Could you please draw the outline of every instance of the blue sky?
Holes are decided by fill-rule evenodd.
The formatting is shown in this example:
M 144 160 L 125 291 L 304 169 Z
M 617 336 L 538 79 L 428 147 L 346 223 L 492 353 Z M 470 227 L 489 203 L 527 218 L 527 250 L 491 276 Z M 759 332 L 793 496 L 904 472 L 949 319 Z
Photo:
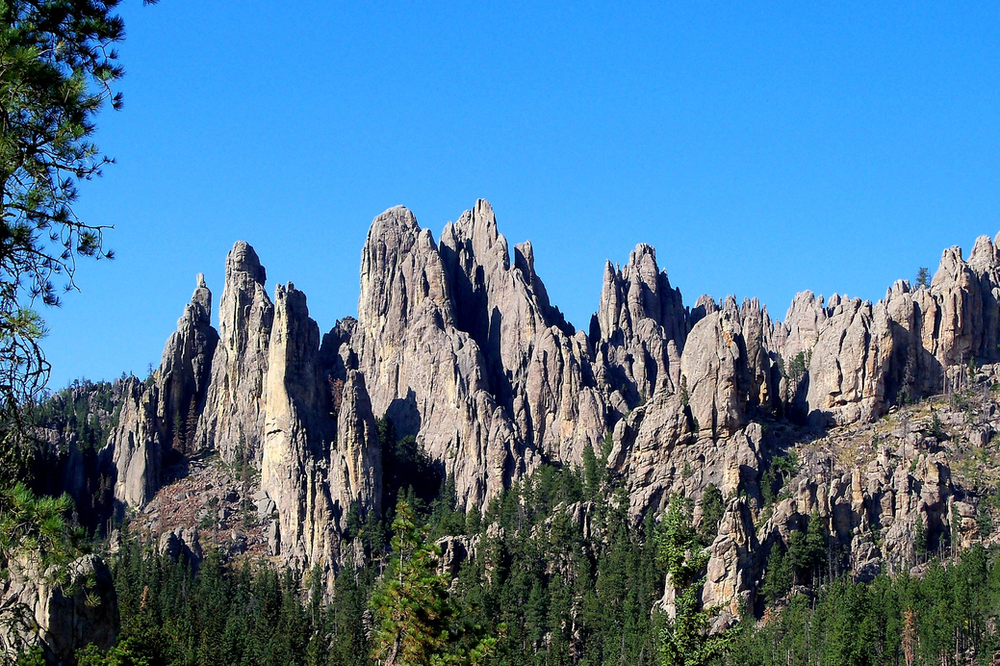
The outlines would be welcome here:
M 101 114 L 97 143 L 119 162 L 83 189 L 78 209 L 85 220 L 116 225 L 107 238 L 119 256 L 114 262 L 84 263 L 62 309 L 45 311 L 54 389 L 77 377 L 110 378 L 155 364 L 202 271 L 217 299 L 221 296 L 225 254 L 238 238 L 254 244 L 273 284 L 291 281 L 307 293 L 311 313 L 323 330 L 356 311 L 361 250 L 371 218 L 392 205 L 406 204 L 434 234 L 481 198 L 490 199 L 510 243 L 530 239 L 551 298 L 577 327 L 586 328 L 598 302 L 604 260 L 624 263 L 636 242 L 648 242 L 689 305 L 701 294 L 758 296 L 780 320 L 797 290 L 879 299 L 894 278 L 912 278 L 920 265 L 936 268 L 942 248 L 957 244 L 969 251 L 976 236 L 1000 232 L 1000 5 L 984 3 L 652 3 L 464 3 L 207 2 L 164 0 L 153 8 L 125 0 L 127 39 L 123 46 L 125 110 Z

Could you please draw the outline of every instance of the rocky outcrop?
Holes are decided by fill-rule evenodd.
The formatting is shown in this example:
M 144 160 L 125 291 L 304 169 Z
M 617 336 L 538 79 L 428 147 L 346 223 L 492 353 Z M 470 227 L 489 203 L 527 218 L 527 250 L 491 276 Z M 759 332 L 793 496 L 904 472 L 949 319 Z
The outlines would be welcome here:
M 808 373 L 807 409 L 810 417 L 819 421 L 830 419 L 838 423 L 850 423 L 869 420 L 882 414 L 886 408 L 885 384 L 893 354 L 893 337 L 885 304 L 880 302 L 874 306 L 858 298 L 836 304 L 825 323 L 812 350 Z
M 720 523 L 718 534 L 711 547 L 702 594 L 702 603 L 705 608 L 724 610 L 738 618 L 742 606 L 748 609 L 754 591 L 757 574 L 755 567 L 758 547 L 748 500 L 744 497 L 735 500 L 729 504 Z
M 574 330 L 548 298 L 530 242 L 510 247 L 489 204 L 482 200 L 443 230 L 439 242 L 402 206 L 375 217 L 362 252 L 358 317 L 342 319 L 322 340 L 301 292 L 290 285 L 277 287 L 272 303 L 265 290 L 266 273 L 252 247 L 240 241 L 228 255 L 217 336 L 210 324 L 211 295 L 201 280 L 165 350 L 160 368 L 146 384 L 130 379 L 121 390 L 122 413 L 103 456 L 115 476 L 115 498 L 137 508 L 152 498 L 174 463 L 214 449 L 229 466 L 261 470 L 257 501 L 261 543 L 274 555 L 296 564 L 335 567 L 348 515 L 382 514 L 382 452 L 375 419 L 387 415 L 399 437 L 412 435 L 442 473 L 453 477 L 460 507 L 480 508 L 545 462 L 579 465 L 588 446 L 607 455 L 612 478 L 626 488 L 632 518 L 663 509 L 673 492 L 697 499 L 711 483 L 721 489 L 730 507 L 713 550 L 705 599 L 736 612 L 734 599 L 752 596 L 763 553 L 816 512 L 864 571 L 903 563 L 911 553 L 915 525 L 940 534 L 953 513 L 969 520 L 972 503 L 951 484 L 944 461 L 930 449 L 848 469 L 831 454 L 789 484 L 760 533 L 752 533 L 768 492 L 760 486 L 769 463 L 785 449 L 839 428 L 863 428 L 902 404 L 970 382 L 977 364 L 1000 358 L 1000 249 L 983 236 L 965 263 L 958 247 L 947 250 L 929 287 L 897 281 L 876 304 L 834 294 L 827 302 L 808 291 L 796 295 L 782 323 L 773 321 L 760 301 L 700 297 L 690 311 L 657 263 L 654 248 L 639 244 L 624 266 L 606 265 L 600 300 L 588 334 Z M 786 427 L 799 434 L 787 441 L 773 434 Z
M 103 457 L 113 469 L 116 500 L 128 506 L 139 506 L 148 501 L 161 485 L 165 468 L 187 456 L 202 452 L 206 447 L 198 445 L 195 435 L 209 385 L 211 362 L 219 338 L 211 324 L 211 293 L 205 285 L 203 276 L 198 274 L 197 287 L 178 324 L 178 329 L 167 341 L 159 367 L 144 385 L 134 378 L 128 379 L 122 395 L 119 423 L 110 436 Z
M 202 411 L 209 382 L 213 355 L 218 341 L 218 334 L 211 325 L 211 312 L 212 296 L 205 284 L 203 275 L 198 274 L 197 287 L 178 324 L 178 329 L 167 342 L 156 378 L 158 400 L 157 407 L 157 435 L 164 451 L 174 453 L 172 457 L 193 455 L 200 451 L 195 438 L 198 419 Z
M 441 256 L 428 229 L 420 229 L 412 213 L 399 206 L 383 213 L 373 221 L 362 255 L 362 276 L 358 323 L 356 332 L 359 363 L 371 396 L 373 411 L 391 418 L 399 435 L 415 434 L 429 455 L 443 462 L 448 473 L 454 475 L 460 502 L 467 506 L 479 506 L 535 463 L 519 449 L 513 424 L 489 390 L 489 369 L 480 347 L 468 332 L 457 329 L 452 290 Z
M 308 314 L 305 295 L 290 285 L 276 287 L 268 364 L 261 483 L 262 491 L 275 502 L 278 513 L 279 552 L 288 559 L 302 564 L 333 561 L 332 544 L 335 518 L 326 477 L 327 460 L 335 434 L 329 398 L 318 362 L 320 345 L 319 328 Z
M 748 490 L 756 493 L 756 480 L 760 464 L 760 449 L 763 433 L 760 425 L 752 424 L 729 439 L 715 439 L 702 435 L 695 429 L 690 411 L 679 395 L 659 390 L 652 400 L 639 407 L 617 425 L 614 432 L 614 443 L 608 458 L 609 469 L 625 478 L 630 502 L 630 513 L 638 519 L 649 510 L 658 512 L 666 508 L 672 494 L 679 494 L 689 497 L 700 497 L 706 486 L 715 485 L 727 496 Z
M 0 614 L 4 622 L 0 626 L 0 653 L 11 659 L 27 647 L 41 646 L 47 662 L 54 664 L 75 664 L 75 651 L 91 643 L 106 651 L 115 644 L 119 628 L 117 598 L 111 573 L 106 564 L 97 555 L 85 555 L 67 564 L 64 577 L 69 582 L 65 587 L 55 584 L 56 570 L 40 572 L 36 565 L 25 559 L 9 563 L 8 575 L 0 582 Z
M 471 211 L 466 211 L 456 223 L 445 225 L 439 248 L 455 310 L 455 326 L 470 335 L 481 351 L 487 376 L 487 389 L 513 422 L 521 445 L 539 450 L 557 459 L 579 461 L 586 441 L 596 447 L 605 429 L 603 402 L 594 386 L 586 336 L 574 332 L 557 309 L 550 305 L 547 293 L 534 268 L 534 252 L 529 242 L 515 247 L 512 266 L 506 239 L 498 231 L 495 215 L 489 203 L 480 199 Z
M 264 409 L 264 389 L 268 366 L 268 352 L 274 309 L 265 289 L 266 272 L 253 248 L 243 241 L 238 241 L 226 259 L 226 277 L 219 310 L 219 344 L 212 363 L 210 384 L 205 402 L 205 408 L 198 424 L 196 440 L 200 449 L 215 448 L 227 462 L 251 462 L 259 466 L 262 453 Z
M 598 376 L 624 395 L 629 407 L 634 407 L 661 388 L 674 391 L 679 389 L 680 356 L 689 328 L 689 319 L 679 291 L 671 287 L 665 271 L 658 270 L 654 248 L 641 243 L 635 249 L 624 267 L 616 268 L 610 262 L 606 264 L 599 308 L 591 323 L 591 341 L 606 371 Z
M 125 382 L 117 427 L 113 429 L 105 448 L 100 454 L 114 477 L 114 499 L 127 506 L 138 507 L 149 501 L 158 489 L 161 476 L 162 452 L 157 440 L 155 428 L 156 418 L 157 389 L 155 383 L 147 387 L 135 377 L 129 377 Z
M 363 375 L 354 369 L 346 371 L 345 378 L 340 386 L 340 404 L 337 413 L 337 435 L 330 454 L 330 487 L 335 516 L 342 516 L 354 506 L 362 515 L 371 512 L 381 516 L 382 477 L 381 449 L 377 434 L 377 428 Z M 341 521 L 338 526 L 341 530 L 345 525 Z
M 739 314 L 733 302 L 721 310 L 706 316 L 691 328 L 681 359 L 681 392 L 684 396 L 693 416 L 695 426 L 710 437 L 728 436 L 746 424 L 751 379 Z

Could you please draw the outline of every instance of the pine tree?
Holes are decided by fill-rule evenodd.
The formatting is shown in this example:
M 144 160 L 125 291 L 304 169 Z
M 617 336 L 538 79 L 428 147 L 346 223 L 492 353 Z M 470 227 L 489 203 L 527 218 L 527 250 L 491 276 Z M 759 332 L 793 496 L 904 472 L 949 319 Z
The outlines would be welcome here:
M 724 650 L 729 641 L 729 636 L 725 634 L 708 635 L 711 614 L 702 609 L 699 597 L 702 583 L 698 580 L 708 560 L 708 553 L 699 547 L 697 533 L 691 525 L 691 510 L 689 502 L 675 495 L 671 500 L 666 513 L 656 535 L 657 559 L 665 565 L 675 592 L 675 615 L 673 619 L 667 619 L 660 638 L 660 663 L 664 666 L 701 666 L 709 663 Z
M 373 595 L 371 602 L 376 624 L 371 655 L 380 666 L 413 666 L 454 664 L 475 666 L 495 650 L 496 638 L 485 638 L 477 628 L 464 626 L 463 608 L 449 594 L 450 580 L 448 576 L 436 573 L 435 568 L 439 553 L 435 545 L 426 543 L 426 530 L 419 527 L 407 501 L 397 503 L 393 530 L 391 564 L 382 583 Z

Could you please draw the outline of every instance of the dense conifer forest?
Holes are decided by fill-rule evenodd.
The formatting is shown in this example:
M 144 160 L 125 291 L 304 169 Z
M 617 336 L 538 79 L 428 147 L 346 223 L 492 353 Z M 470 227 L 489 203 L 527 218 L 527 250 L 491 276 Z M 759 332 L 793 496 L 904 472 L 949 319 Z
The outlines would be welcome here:
M 105 654 L 91 646 L 77 653 L 78 663 L 170 665 L 226 664 L 359 666 L 379 663 L 388 645 L 409 646 L 412 663 L 545 665 L 771 664 L 889 665 L 990 663 L 1000 644 L 996 624 L 1000 603 L 1000 564 L 997 552 L 977 546 L 954 558 L 946 551 L 930 554 L 919 575 L 879 576 L 869 582 L 854 582 L 827 561 L 828 548 L 817 519 L 793 538 L 787 551 L 775 547 L 766 563 L 761 607 L 743 610 L 744 621 L 726 631 L 712 632 L 713 609 L 701 610 L 697 599 L 705 561 L 695 554 L 712 542 L 721 516 L 722 497 L 713 487 L 702 501 L 700 521 L 692 521 L 692 503 L 676 496 L 658 522 L 651 513 L 638 525 L 627 516 L 625 496 L 605 474 L 600 455 L 588 448 L 582 467 L 548 465 L 492 502 L 484 513 L 457 511 L 453 481 L 440 475 L 410 437 L 397 440 L 390 421 L 379 422 L 387 472 L 385 516 L 349 517 L 348 558 L 328 590 L 319 571 L 300 571 L 209 551 L 198 562 L 164 553 L 138 538 L 125 520 L 116 552 L 109 555 L 122 619 L 118 645 Z M 73 401 L 60 393 L 41 412 L 72 427 Z M 675 618 L 668 618 L 659 605 L 668 571 L 677 590 Z M 470 549 L 472 557 L 449 558 L 440 545 Z M 34 663 L 39 655 L 27 654 L 18 663 Z M 106 550 L 108 541 L 95 540 L 92 547 Z

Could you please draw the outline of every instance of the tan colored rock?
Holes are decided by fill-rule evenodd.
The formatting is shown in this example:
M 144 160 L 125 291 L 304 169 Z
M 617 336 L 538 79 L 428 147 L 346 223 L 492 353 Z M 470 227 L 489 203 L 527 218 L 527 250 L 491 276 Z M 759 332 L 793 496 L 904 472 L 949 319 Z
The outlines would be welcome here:
M 935 329 L 937 341 L 936 356 L 943 366 L 964 365 L 979 348 L 983 337 L 983 304 L 977 276 L 962 259 L 961 247 L 953 247 L 944 251 L 940 265 L 932 281 L 930 290 L 940 308 L 940 324 Z
M 199 449 L 216 449 L 227 462 L 247 462 L 260 466 L 263 436 L 265 378 L 267 374 L 268 349 L 273 317 L 273 305 L 265 290 L 266 272 L 253 248 L 244 241 L 238 241 L 227 256 L 225 285 L 220 303 L 219 320 L 219 343 L 212 363 L 211 381 L 196 434 Z
M 106 651 L 115 644 L 120 624 L 116 592 L 110 570 L 98 556 L 91 554 L 80 557 L 67 565 L 65 576 L 70 584 L 64 588 L 55 584 L 55 569 L 41 573 L 35 564 L 25 559 L 6 563 L 8 574 L 0 583 L 0 606 L 3 610 L 5 622 L 0 627 L 0 656 L 12 658 L 29 647 L 41 647 L 48 663 L 75 663 L 75 651 L 91 643 Z M 15 615 L 20 616 L 24 623 L 7 624 Z
M 591 326 L 591 339 L 606 371 L 601 378 L 623 394 L 633 407 L 661 388 L 677 391 L 679 380 L 679 357 L 689 328 L 687 312 L 683 305 L 680 292 L 672 288 L 665 272 L 658 269 L 654 248 L 640 243 L 630 255 L 628 264 L 618 269 L 608 262 L 605 268 L 600 304 Z
M 753 593 L 756 578 L 755 563 L 757 546 L 751 513 L 746 498 L 739 498 L 729 503 L 720 524 L 718 535 L 712 545 L 702 592 L 702 603 L 705 608 L 715 608 L 727 611 L 738 618 L 741 602 L 750 600 Z
M 681 391 L 687 390 L 691 412 L 701 431 L 711 437 L 724 437 L 736 431 L 746 423 L 748 389 L 751 384 L 745 350 L 742 346 L 742 331 L 738 312 L 734 305 L 709 315 L 693 326 L 688 336 L 681 359 Z
M 334 560 L 334 522 L 333 507 L 322 469 L 334 435 L 333 423 L 320 380 L 321 372 L 317 364 L 320 340 L 317 324 L 309 317 L 304 294 L 291 285 L 276 287 L 267 376 L 261 489 L 277 506 L 281 556 L 300 565 Z
M 337 416 L 337 436 L 330 454 L 330 490 L 334 508 L 334 515 L 341 515 L 355 506 L 362 515 L 371 512 L 381 516 L 382 475 L 381 450 L 377 435 L 377 427 L 363 377 L 357 370 L 348 370 L 343 383 L 340 407 Z M 346 526 L 341 520 L 338 526 L 341 530 Z
M 882 301 L 873 307 L 870 303 L 855 299 L 843 302 L 834 307 L 829 318 L 824 324 L 812 353 L 808 369 L 808 390 L 806 398 L 810 418 L 819 421 L 831 420 L 837 423 L 850 423 L 870 420 L 882 414 L 886 408 L 885 395 L 885 380 L 889 370 L 893 351 L 893 340 L 889 317 Z

